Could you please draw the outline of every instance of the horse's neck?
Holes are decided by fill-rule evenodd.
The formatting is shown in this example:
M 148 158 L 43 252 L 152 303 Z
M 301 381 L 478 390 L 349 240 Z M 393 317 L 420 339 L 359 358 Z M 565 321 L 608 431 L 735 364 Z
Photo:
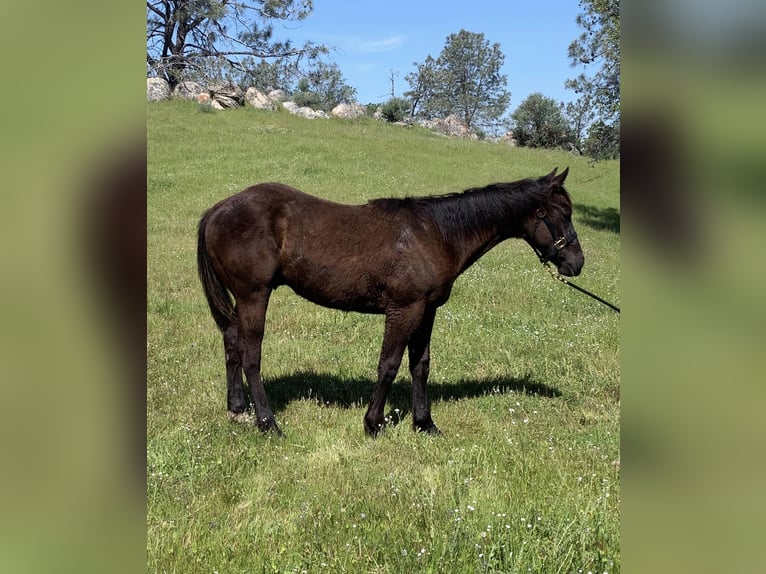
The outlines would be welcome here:
M 455 271 L 457 275 L 462 273 L 475 262 L 507 237 L 497 232 L 491 233 L 488 230 L 486 233 L 474 234 L 468 236 L 466 241 L 460 242 L 453 242 L 452 251 L 454 255 Z
M 503 208 L 491 207 L 490 204 L 466 202 L 462 205 L 456 205 L 459 218 L 442 223 L 442 235 L 453 257 L 456 275 L 461 273 L 499 243 L 511 237 L 520 237 L 522 233 L 520 224 L 511 212 L 510 206 Z

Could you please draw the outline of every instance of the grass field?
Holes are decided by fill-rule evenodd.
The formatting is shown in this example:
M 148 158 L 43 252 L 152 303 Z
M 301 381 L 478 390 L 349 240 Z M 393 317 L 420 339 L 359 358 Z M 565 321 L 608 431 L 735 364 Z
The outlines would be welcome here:
M 202 212 L 216 201 L 260 181 L 280 181 L 331 200 L 360 204 L 373 197 L 437 194 L 543 174 L 570 165 L 566 186 L 575 204 L 574 222 L 587 260 L 577 283 L 620 305 L 619 162 L 594 162 L 562 152 L 447 139 L 418 128 L 404 128 L 371 121 L 307 120 L 284 113 L 244 109 L 204 114 L 195 102 L 171 101 L 148 106 L 147 571 L 155 573 L 331 573 L 620 572 L 619 404 L 620 400 L 619 315 L 550 278 L 524 241 L 511 240 L 495 248 L 457 280 L 451 299 L 438 313 L 433 335 L 430 392 L 434 420 L 444 433 L 439 438 L 416 434 L 410 429 L 408 371 L 404 363 L 390 399 L 386 432 L 374 440 L 363 435 L 362 418 L 373 387 L 384 317 L 337 312 L 311 305 L 284 287 L 272 295 L 263 350 L 263 376 L 284 440 L 227 419 L 222 341 L 205 303 L 196 273 L 196 226 Z

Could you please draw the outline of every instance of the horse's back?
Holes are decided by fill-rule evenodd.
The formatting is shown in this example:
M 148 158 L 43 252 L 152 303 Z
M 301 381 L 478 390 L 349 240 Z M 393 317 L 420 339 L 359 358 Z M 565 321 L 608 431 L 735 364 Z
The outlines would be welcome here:
M 251 186 L 220 201 L 212 207 L 205 216 L 209 221 L 208 226 L 214 231 L 218 231 L 228 236 L 241 238 L 262 233 L 273 226 L 273 221 L 283 215 L 287 205 L 294 204 L 309 205 L 316 202 L 324 201 L 284 184 L 269 182 Z
M 284 184 L 262 183 L 248 188 L 213 206 L 207 240 L 222 275 L 227 277 L 229 289 L 244 296 L 258 286 L 276 287 L 287 284 L 297 293 L 318 304 L 341 309 L 368 312 L 383 312 L 389 303 L 405 305 L 429 292 L 438 293 L 442 280 L 438 245 L 434 247 L 433 239 L 407 210 L 381 210 L 373 204 L 351 205 L 337 203 L 310 195 Z
M 307 204 L 324 201 L 299 190 L 284 184 L 273 182 L 255 184 L 220 201 L 209 210 L 228 217 L 236 216 L 243 217 L 255 211 L 259 213 L 273 213 L 286 204 L 295 202 Z

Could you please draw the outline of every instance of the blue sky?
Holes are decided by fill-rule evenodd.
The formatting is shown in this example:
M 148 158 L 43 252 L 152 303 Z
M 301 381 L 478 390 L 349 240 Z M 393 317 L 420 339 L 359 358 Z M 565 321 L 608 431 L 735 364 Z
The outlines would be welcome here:
M 575 22 L 579 9 L 577 0 L 471 0 L 467 2 L 450 2 L 426 0 L 359 0 L 351 1 L 329 0 L 314 0 L 314 12 L 303 22 L 290 25 L 283 33 L 297 45 L 308 39 L 338 48 L 329 56 L 339 67 L 347 83 L 357 89 L 357 99 L 360 103 L 385 102 L 390 96 L 391 88 L 390 75 L 395 72 L 395 92 L 398 97 L 410 88 L 404 77 L 415 70 L 414 62 L 422 63 L 429 54 L 436 58 L 444 47 L 448 36 L 463 29 L 482 34 L 490 44 L 499 43 L 505 60 L 502 72 L 507 78 L 507 88 L 511 93 L 510 111 L 514 110 L 530 93 L 539 92 L 558 101 L 570 102 L 577 98 L 573 91 L 564 89 L 565 80 L 578 76 L 582 69 L 572 67 L 567 56 L 568 47 L 582 32 Z

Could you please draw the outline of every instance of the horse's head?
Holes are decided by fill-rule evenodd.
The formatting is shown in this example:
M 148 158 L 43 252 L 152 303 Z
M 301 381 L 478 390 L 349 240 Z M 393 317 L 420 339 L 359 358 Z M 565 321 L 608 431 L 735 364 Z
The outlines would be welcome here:
M 560 274 L 567 276 L 575 276 L 579 274 L 584 264 L 584 256 L 571 220 L 572 210 L 572 203 L 563 186 L 563 182 L 568 174 L 568 167 L 560 174 L 556 176 L 556 170 L 538 180 L 545 190 L 545 200 L 524 223 L 525 233 L 524 237 L 538 255 L 542 263 L 551 262 L 555 264 Z

